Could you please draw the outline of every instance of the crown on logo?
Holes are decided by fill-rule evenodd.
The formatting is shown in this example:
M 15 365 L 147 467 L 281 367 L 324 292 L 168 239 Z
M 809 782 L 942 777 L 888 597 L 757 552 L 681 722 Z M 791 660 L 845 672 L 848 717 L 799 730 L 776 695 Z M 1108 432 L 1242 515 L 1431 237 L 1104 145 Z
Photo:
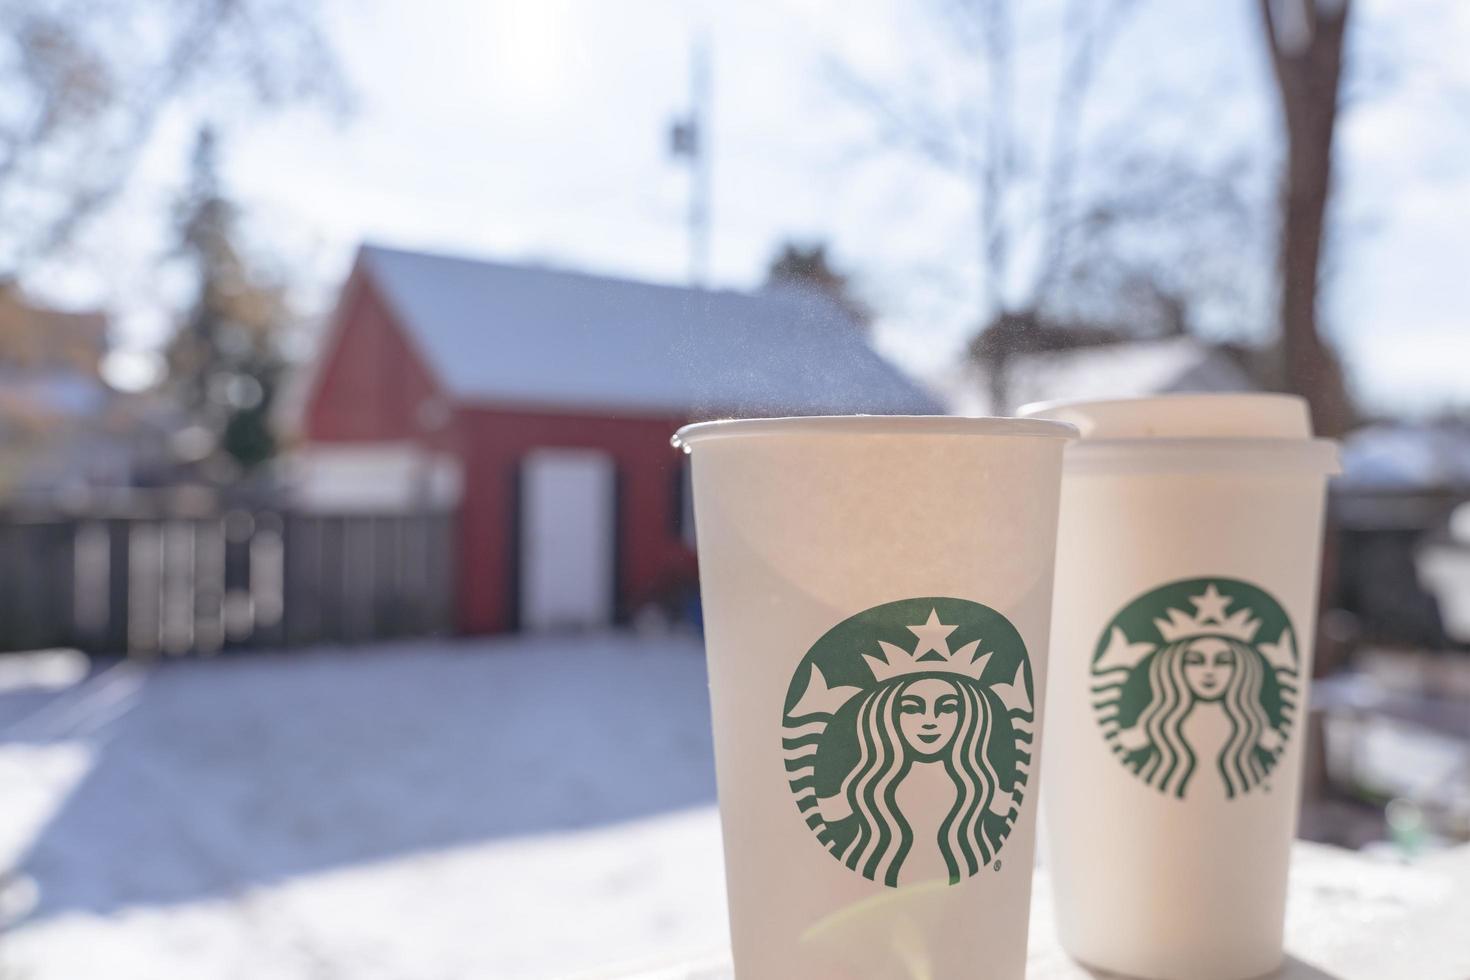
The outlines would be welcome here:
M 978 681 L 994 651 L 988 652 L 977 658 L 976 653 L 981 641 L 977 639 L 951 652 L 946 639 L 958 626 L 941 624 L 935 610 L 931 609 L 927 622 L 921 625 L 907 627 L 920 640 L 912 652 L 885 641 L 878 641 L 885 659 L 863 654 L 877 681 L 883 681 L 902 674 L 924 672 L 944 672 L 961 674 Z
M 1212 582 L 1203 593 L 1189 598 L 1189 602 L 1195 607 L 1194 615 L 1175 608 L 1167 609 L 1167 619 L 1155 619 L 1154 623 L 1165 643 L 1205 636 L 1222 636 L 1248 643 L 1252 642 L 1261 625 L 1260 620 L 1253 618 L 1248 607 L 1227 615 L 1225 610 L 1234 600 L 1220 594 Z

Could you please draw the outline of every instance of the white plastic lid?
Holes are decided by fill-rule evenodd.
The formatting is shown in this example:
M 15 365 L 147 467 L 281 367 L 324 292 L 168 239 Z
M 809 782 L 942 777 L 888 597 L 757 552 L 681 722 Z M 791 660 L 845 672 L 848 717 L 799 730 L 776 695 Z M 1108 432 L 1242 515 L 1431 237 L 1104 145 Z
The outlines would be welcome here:
M 1067 422 L 1077 427 L 1082 438 L 1068 450 L 1068 472 L 1131 470 L 1171 471 L 1232 470 L 1248 468 L 1256 472 L 1327 475 L 1340 471 L 1336 442 L 1313 438 L 1307 401 L 1295 395 L 1234 392 L 1230 394 L 1179 394 L 1130 399 L 1043 402 L 1023 406 L 1017 415 Z
M 1083 439 L 1204 438 L 1260 438 L 1311 439 L 1312 434 L 1309 410 L 1305 399 L 1291 394 L 1232 393 L 1228 394 L 1175 394 L 1143 398 L 1085 401 L 1055 401 L 1034 403 L 1021 407 L 1018 416 L 1065 421 L 1077 426 Z

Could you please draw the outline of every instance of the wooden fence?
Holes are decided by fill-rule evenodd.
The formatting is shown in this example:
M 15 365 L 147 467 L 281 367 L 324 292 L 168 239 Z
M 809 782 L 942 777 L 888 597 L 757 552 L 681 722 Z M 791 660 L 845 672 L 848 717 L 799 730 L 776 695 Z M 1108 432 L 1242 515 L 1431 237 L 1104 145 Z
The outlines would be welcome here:
M 0 652 L 70 646 L 94 653 L 139 656 L 212 654 L 233 649 L 364 642 L 386 638 L 439 635 L 452 631 L 455 574 L 452 517 L 445 513 L 327 515 L 269 511 L 234 510 L 211 516 L 0 518 Z

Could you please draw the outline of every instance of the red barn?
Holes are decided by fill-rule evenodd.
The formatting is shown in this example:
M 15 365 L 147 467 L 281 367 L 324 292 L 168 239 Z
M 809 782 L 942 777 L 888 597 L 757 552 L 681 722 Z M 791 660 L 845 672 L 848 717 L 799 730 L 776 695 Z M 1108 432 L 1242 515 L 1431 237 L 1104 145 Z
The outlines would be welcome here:
M 816 293 L 787 289 L 755 293 L 678 288 L 531 266 L 520 266 L 365 246 L 357 256 L 305 395 L 303 458 L 332 461 L 340 491 L 381 503 L 385 487 L 406 485 L 427 496 L 448 483 L 458 504 L 458 622 L 463 633 L 603 623 L 619 619 L 693 581 L 694 569 L 683 463 L 668 442 L 674 430 L 691 420 L 725 416 L 937 412 L 937 403 L 870 348 L 860 328 L 836 304 Z

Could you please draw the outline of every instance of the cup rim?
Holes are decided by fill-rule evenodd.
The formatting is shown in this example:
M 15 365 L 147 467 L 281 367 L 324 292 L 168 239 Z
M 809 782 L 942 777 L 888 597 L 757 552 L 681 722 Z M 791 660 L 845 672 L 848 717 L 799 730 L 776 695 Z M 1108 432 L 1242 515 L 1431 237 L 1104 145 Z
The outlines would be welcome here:
M 1074 476 L 1092 473 L 1134 472 L 1225 472 L 1242 475 L 1309 475 L 1327 477 L 1341 472 L 1338 442 L 1326 438 L 1288 439 L 1269 437 L 1240 438 L 1082 439 L 1070 445 L 1065 455 L 1065 472 Z
M 689 424 L 678 429 L 671 439 L 671 444 L 688 452 L 694 443 L 733 437 L 791 435 L 931 435 L 986 436 L 1075 439 L 1079 436 L 1077 427 L 1069 423 L 1051 420 L 1002 417 L 975 417 L 940 415 L 829 415 L 716 420 Z
M 1313 438 L 1308 403 L 1301 396 L 1287 393 L 1254 391 L 1250 392 L 1173 392 L 1135 397 L 1059 399 L 1024 404 L 1016 411 L 1021 417 L 1057 419 L 1077 424 L 1083 440 L 1274 439 L 1288 441 L 1308 441 Z

